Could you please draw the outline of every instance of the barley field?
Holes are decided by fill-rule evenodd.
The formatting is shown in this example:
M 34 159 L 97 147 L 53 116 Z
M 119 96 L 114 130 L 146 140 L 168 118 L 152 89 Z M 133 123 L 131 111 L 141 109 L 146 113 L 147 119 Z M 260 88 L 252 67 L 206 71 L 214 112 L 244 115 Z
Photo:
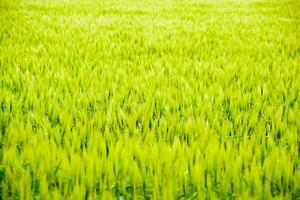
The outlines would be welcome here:
M 0 0 L 0 199 L 26 200 L 37 199 L 43 200 L 142 199 L 190 200 L 195 199 L 300 199 L 300 0 Z

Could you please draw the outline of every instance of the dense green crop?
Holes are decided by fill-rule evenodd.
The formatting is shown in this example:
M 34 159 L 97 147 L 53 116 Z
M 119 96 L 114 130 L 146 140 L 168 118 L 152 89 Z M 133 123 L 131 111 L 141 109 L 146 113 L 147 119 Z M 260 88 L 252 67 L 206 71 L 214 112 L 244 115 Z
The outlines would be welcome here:
M 230 199 L 300 199 L 300 0 L 159 0 L 20 0 L 16 1 L 0 0 L 0 199 Z

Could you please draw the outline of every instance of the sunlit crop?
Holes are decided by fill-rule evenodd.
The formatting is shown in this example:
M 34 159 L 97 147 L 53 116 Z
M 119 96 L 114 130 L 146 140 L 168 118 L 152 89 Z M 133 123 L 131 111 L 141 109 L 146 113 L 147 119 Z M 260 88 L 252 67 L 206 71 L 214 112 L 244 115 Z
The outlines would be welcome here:
M 294 0 L 10 0 L 0 0 L 0 199 L 58 199 L 228 199 L 300 199 L 300 0 Z

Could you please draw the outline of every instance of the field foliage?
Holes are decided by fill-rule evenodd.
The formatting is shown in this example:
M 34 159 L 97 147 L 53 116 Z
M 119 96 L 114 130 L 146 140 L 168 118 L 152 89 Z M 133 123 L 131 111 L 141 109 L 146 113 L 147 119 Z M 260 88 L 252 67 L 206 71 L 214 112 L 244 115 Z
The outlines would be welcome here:
M 300 199 L 300 7 L 299 0 L 153 0 L 20 0 L 16 1 L 0 0 L 0 199 L 185 199 Z

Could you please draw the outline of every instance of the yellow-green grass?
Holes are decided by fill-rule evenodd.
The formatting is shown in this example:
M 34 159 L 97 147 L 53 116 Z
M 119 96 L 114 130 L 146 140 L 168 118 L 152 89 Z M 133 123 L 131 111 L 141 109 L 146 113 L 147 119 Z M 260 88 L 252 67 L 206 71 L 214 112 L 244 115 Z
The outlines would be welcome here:
M 272 199 L 300 199 L 300 37 L 300 0 L 194 0 L 188 1 L 176 0 L 119 0 L 20 0 L 16 1 L 0 0 L 0 199 Z

